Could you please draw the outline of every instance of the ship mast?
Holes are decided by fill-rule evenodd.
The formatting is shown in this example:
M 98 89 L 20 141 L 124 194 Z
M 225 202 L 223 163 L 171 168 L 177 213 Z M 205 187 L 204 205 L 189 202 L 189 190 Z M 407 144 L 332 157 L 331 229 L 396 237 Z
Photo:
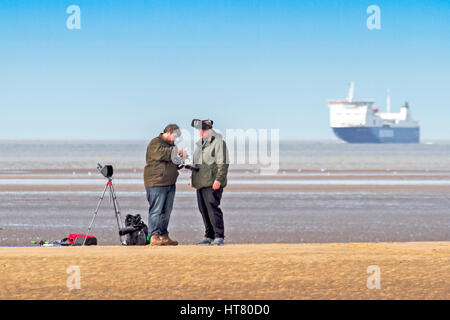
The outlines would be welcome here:
M 349 90 L 347 99 L 345 99 L 349 102 L 352 102 L 353 101 L 354 93 L 354 83 L 352 82 L 350 82 L 349 86 Z

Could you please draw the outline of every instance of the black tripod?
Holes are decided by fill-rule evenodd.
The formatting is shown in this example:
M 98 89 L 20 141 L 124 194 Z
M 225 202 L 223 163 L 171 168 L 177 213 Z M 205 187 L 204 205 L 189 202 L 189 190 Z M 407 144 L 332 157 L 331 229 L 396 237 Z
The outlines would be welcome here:
M 112 200 L 116 218 L 117 224 L 119 231 L 119 236 L 121 244 L 125 245 L 126 243 L 122 238 L 120 231 L 122 228 L 120 209 L 115 192 L 112 181 L 113 167 L 109 165 L 103 167 L 98 163 L 98 168 L 100 171 L 108 180 L 99 201 L 94 213 L 92 220 L 88 228 L 87 236 L 90 232 L 93 225 L 99 209 L 107 190 L 109 191 Z M 83 245 L 85 245 L 86 237 L 83 242 Z

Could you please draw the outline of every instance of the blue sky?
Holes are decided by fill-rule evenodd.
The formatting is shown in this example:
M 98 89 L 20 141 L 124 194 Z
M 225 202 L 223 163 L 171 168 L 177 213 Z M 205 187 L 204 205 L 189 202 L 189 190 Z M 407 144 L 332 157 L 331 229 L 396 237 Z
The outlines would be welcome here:
M 283 139 L 334 139 L 328 124 L 327 99 L 346 97 L 348 81 L 355 81 L 355 98 L 374 98 L 382 111 L 385 107 L 385 88 L 391 89 L 392 110 L 396 111 L 405 100 L 409 101 L 414 118 L 421 122 L 423 139 L 450 139 L 449 119 L 450 115 L 450 1 L 444 1 L 206 1 L 80 1 L 14 1 L 0 0 L 0 139 L 148 139 L 161 131 L 165 124 L 173 122 L 188 128 L 191 118 L 212 118 L 219 129 L 234 128 L 279 128 Z M 66 29 L 66 8 L 73 3 L 81 8 L 81 30 Z M 366 8 L 374 4 L 381 8 L 381 30 L 368 30 Z

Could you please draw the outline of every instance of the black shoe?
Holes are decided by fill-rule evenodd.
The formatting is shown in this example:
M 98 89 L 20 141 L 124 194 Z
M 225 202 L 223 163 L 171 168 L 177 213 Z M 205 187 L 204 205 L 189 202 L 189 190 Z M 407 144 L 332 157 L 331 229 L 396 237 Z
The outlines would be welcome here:
M 213 241 L 213 239 L 206 237 L 204 237 L 202 241 L 198 242 L 197 245 L 208 246 L 206 245 L 211 245 Z
M 212 243 L 212 244 L 217 246 L 221 246 L 225 245 L 225 243 L 224 238 L 215 238 L 213 242 Z

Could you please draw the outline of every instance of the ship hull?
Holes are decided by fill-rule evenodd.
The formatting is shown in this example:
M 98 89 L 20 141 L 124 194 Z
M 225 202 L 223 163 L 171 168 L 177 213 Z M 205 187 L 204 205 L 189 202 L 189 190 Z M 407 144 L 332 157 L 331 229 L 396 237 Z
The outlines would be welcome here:
M 396 127 L 352 127 L 338 128 L 332 128 L 337 137 L 349 143 L 419 143 L 420 139 L 420 128 L 416 127 L 408 128 Z

